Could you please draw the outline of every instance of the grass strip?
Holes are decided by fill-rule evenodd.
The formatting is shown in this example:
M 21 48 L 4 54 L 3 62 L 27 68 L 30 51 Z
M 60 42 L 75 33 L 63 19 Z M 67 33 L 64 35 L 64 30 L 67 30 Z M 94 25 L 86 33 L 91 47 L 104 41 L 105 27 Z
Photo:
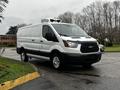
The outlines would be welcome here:
M 105 52 L 120 52 L 120 45 L 114 45 L 111 47 L 107 47 L 105 48 Z
M 7 81 L 16 79 L 29 73 L 31 73 L 35 71 L 31 64 L 22 62 L 15 60 L 2 57 L 0 57 L 0 84 Z

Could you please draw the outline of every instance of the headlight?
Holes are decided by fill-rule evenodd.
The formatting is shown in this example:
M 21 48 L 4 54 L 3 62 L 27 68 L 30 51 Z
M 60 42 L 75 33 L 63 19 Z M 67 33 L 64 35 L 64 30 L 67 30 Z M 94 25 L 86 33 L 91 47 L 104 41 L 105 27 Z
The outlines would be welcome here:
M 99 47 L 100 47 L 100 51 L 103 52 L 104 52 L 105 48 L 104 45 L 100 44 Z
M 67 47 L 73 48 L 77 48 L 78 44 L 76 43 L 78 42 L 68 41 L 63 40 L 64 46 Z

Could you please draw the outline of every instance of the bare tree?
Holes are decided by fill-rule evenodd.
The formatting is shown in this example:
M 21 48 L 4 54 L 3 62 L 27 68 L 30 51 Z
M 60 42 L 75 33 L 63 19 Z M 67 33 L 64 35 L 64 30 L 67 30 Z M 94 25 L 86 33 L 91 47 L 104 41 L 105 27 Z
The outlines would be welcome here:
M 8 5 L 8 0 L 0 0 L 0 23 L 2 21 L 3 17 L 2 12 L 3 14 L 4 9 L 6 6 L 7 3 Z
M 96 38 L 103 44 L 106 44 L 105 39 L 108 39 L 109 41 L 109 45 L 112 45 L 112 43 L 120 43 L 120 1 L 109 2 L 105 1 L 107 2 L 101 1 L 96 1 L 98 2 L 93 2 L 93 3 L 84 8 L 83 9 L 81 13 L 74 14 L 71 12 L 67 12 L 61 15 L 59 15 L 59 18 L 62 19 L 63 22 L 72 23 L 74 18 L 75 24 L 77 24 L 78 25 L 92 36 Z
M 111 44 L 111 46 L 113 42 L 118 41 L 117 39 L 120 34 L 119 33 L 120 25 L 119 27 L 120 23 L 120 15 L 119 17 L 120 9 L 120 1 L 108 2 L 103 2 L 97 1 L 99 2 L 95 2 L 84 8 L 83 9 L 82 14 L 76 16 L 80 16 L 80 21 L 78 18 L 77 21 L 78 23 L 78 19 L 81 25 L 78 26 L 81 26 L 84 30 L 88 29 L 88 33 L 94 37 L 99 39 L 102 44 L 106 44 L 104 43 L 104 39 L 108 38 Z
M 73 22 L 73 18 L 74 14 L 71 12 L 65 12 L 65 13 L 58 16 L 58 18 L 62 20 L 62 22 L 67 23 L 72 23 Z

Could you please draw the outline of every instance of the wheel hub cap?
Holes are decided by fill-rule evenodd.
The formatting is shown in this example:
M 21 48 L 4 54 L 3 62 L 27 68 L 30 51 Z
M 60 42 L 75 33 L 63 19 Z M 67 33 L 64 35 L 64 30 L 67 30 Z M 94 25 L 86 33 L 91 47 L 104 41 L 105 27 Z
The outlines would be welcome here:
M 59 68 L 60 64 L 60 61 L 58 57 L 54 57 L 53 60 L 53 65 L 55 68 Z

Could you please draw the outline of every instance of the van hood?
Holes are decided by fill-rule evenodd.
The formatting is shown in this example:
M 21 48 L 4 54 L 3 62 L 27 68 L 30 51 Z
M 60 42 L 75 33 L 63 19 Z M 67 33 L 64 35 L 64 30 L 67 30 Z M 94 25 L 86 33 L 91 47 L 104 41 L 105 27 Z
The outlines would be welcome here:
M 84 41 L 82 42 L 87 41 L 95 41 L 96 43 L 97 40 L 89 36 L 87 37 L 70 37 L 62 36 L 60 37 L 64 40 L 75 41 Z

